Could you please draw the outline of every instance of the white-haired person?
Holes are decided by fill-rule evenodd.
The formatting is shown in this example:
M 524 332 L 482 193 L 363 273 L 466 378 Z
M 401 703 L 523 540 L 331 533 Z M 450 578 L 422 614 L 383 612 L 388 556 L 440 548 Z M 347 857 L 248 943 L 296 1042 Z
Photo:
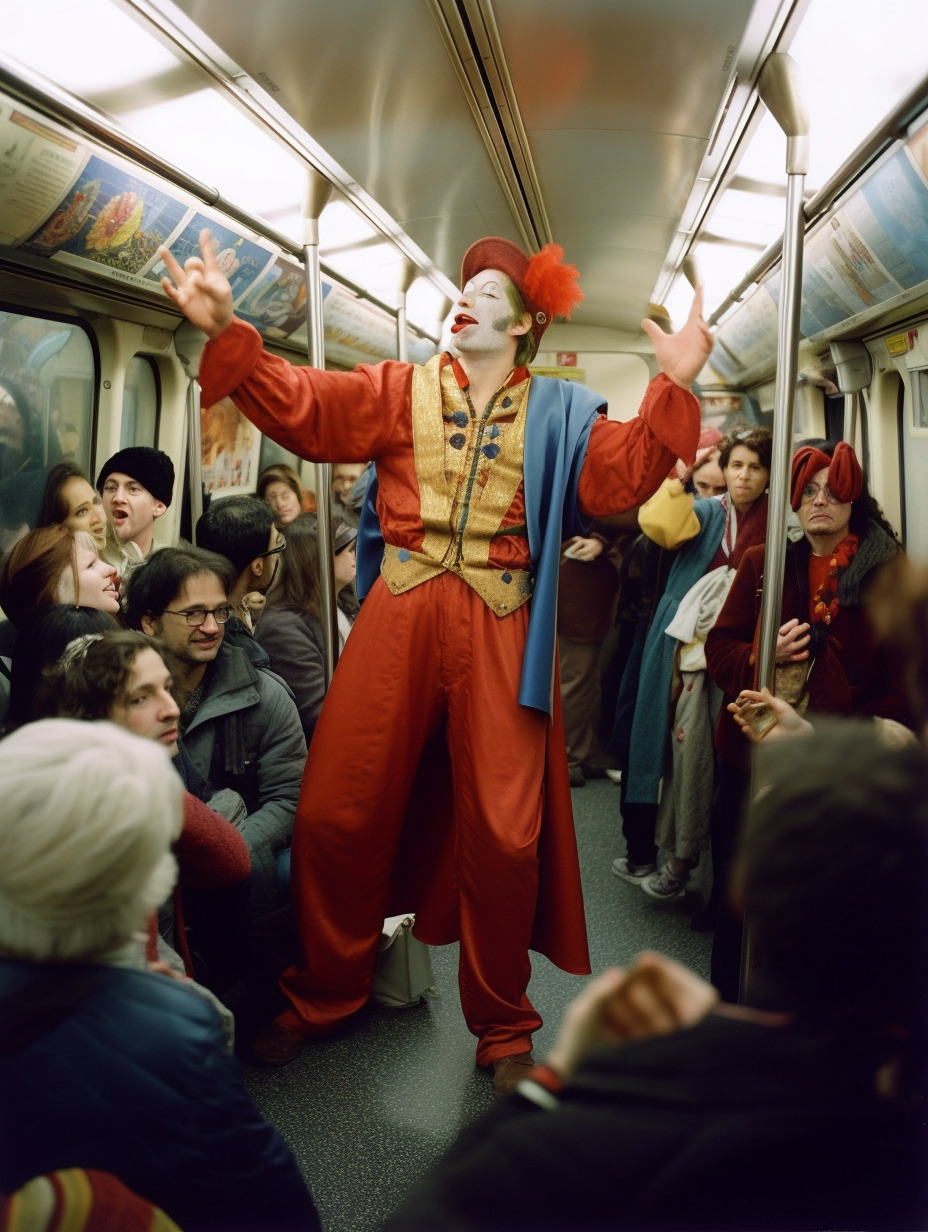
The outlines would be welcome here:
M 235 1062 L 224 1048 L 216 1010 L 181 983 L 146 968 L 143 953 L 145 923 L 171 890 L 177 871 L 170 847 L 181 831 L 183 789 L 166 749 L 111 724 L 52 719 L 26 725 L 0 743 L 0 776 L 5 800 L 0 823 L 0 1192 L 11 1194 L 32 1177 L 70 1166 L 108 1171 L 171 1216 L 185 1232 L 262 1228 L 282 1232 L 319 1228 L 316 1209 L 287 1145 L 251 1104 Z

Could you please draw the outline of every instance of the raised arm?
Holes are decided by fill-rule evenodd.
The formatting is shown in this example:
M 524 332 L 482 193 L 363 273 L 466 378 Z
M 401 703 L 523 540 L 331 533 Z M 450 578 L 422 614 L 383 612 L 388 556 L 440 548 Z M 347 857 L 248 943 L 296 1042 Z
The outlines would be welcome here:
M 702 369 L 712 350 L 713 340 L 708 326 L 703 319 L 703 287 L 697 286 L 687 319 L 683 327 L 675 333 L 667 334 L 653 321 L 646 319 L 641 322 L 642 329 L 648 334 L 661 370 L 676 384 L 688 390 Z
M 199 237 L 200 257 L 192 256 L 181 266 L 165 246 L 157 250 L 170 276 L 162 278 L 161 284 L 166 293 L 178 306 L 191 323 L 208 335 L 210 339 L 217 337 L 233 320 L 233 300 L 231 286 L 217 264 L 210 231 L 204 228 Z

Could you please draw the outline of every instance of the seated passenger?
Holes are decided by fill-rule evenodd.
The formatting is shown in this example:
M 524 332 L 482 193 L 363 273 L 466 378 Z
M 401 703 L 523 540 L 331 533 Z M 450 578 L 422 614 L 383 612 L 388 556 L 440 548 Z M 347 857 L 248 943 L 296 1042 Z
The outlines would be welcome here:
M 280 566 L 280 557 L 287 543 L 276 526 L 273 512 L 267 503 L 252 495 L 237 495 L 212 500 L 197 522 L 196 541 L 199 547 L 224 557 L 231 563 L 238 575 L 227 596 L 235 612 L 225 625 L 225 640 L 231 636 L 259 666 L 267 664 L 266 656 L 262 653 L 256 658 L 256 647 L 251 637 L 257 619 L 264 607 L 264 600 L 274 581 Z
M 139 935 L 152 912 L 170 893 L 176 869 L 169 847 L 181 831 L 181 784 L 164 749 L 109 724 L 46 720 L 22 728 L 0 743 L 0 774 L 5 802 L 0 819 L 0 1192 L 10 1194 L 35 1176 L 71 1166 L 106 1171 L 167 1213 L 185 1232 L 317 1230 L 317 1212 L 288 1147 L 249 1101 L 233 1058 L 224 1049 L 216 1010 L 182 984 L 145 968 Z
M 547 1065 L 531 1072 L 516 1093 L 463 1136 L 387 1225 L 398 1232 L 446 1228 L 461 1232 L 580 1228 L 689 1230 L 907 1229 L 928 1227 L 927 1137 L 924 1111 L 928 994 L 928 922 L 923 884 L 928 858 L 928 755 L 916 745 L 887 752 L 866 724 L 831 723 L 812 740 L 782 743 L 763 751 L 769 790 L 754 802 L 736 870 L 734 896 L 749 921 L 756 964 L 746 1006 L 718 1005 L 715 989 L 659 955 L 642 955 L 628 972 L 611 969 L 590 983 L 568 1010 Z
M 50 717 L 55 713 L 47 695 L 49 683 L 45 676 L 46 670 L 54 665 L 71 642 L 83 636 L 116 631 L 119 627 L 114 615 L 97 609 L 66 604 L 51 604 L 38 610 L 17 633 L 13 645 L 10 702 L 7 723 L 8 730 L 43 717 Z
M 200 793 L 185 791 L 183 805 L 184 825 L 173 849 L 180 870 L 173 898 L 159 910 L 159 929 L 167 944 L 180 955 L 186 974 L 219 991 L 235 974 L 235 954 L 227 953 L 235 941 L 242 945 L 245 933 L 235 917 L 245 915 L 247 897 L 198 896 L 197 891 L 219 891 L 242 884 L 250 872 L 250 857 L 244 838 L 230 821 L 207 804 L 214 792 L 205 782 Z M 159 643 L 133 630 L 117 630 L 106 634 L 86 636 L 72 643 L 55 666 L 47 673 L 46 693 L 51 715 L 92 721 L 106 719 L 146 739 L 155 740 L 168 749 L 186 786 L 188 778 L 178 749 L 178 706 L 172 695 L 173 679 Z M 238 821 L 243 823 L 246 809 L 238 796 Z M 220 914 L 221 920 L 210 919 L 211 910 Z
M 271 668 L 283 678 L 293 691 L 307 743 L 311 740 L 326 692 L 326 682 L 317 532 L 315 517 L 299 516 L 288 525 L 286 550 L 282 555 L 278 582 L 257 627 L 255 638 L 269 656 Z M 334 535 L 336 590 L 343 590 L 353 581 L 356 568 L 354 548 L 357 532 L 343 523 Z M 339 607 L 340 648 L 350 628 L 348 618 Z
M 97 552 L 102 552 L 106 544 L 107 522 L 101 496 L 92 486 L 80 467 L 74 461 L 62 461 L 54 465 L 48 473 L 36 526 L 41 527 L 62 524 L 73 532 L 85 531 L 92 536 Z
M 95 608 L 115 616 L 119 613 L 119 579 L 115 569 L 98 556 L 92 537 L 82 530 L 74 534 L 62 524 L 29 531 L 11 550 L 0 573 L 0 608 L 8 619 L 0 625 L 0 655 L 12 658 L 16 635 L 42 607 L 61 603 Z
M 148 558 L 154 549 L 154 528 L 156 520 L 163 515 L 172 502 L 175 474 L 173 462 L 163 451 L 145 446 L 132 446 L 119 451 L 106 462 L 99 473 L 96 486 L 101 495 L 108 522 L 109 537 L 105 555 L 122 576 Z
M 316 512 L 315 494 L 304 489 L 297 473 L 293 468 L 284 464 L 274 464 L 263 469 L 256 486 L 256 495 L 272 509 L 278 529 L 283 530 L 302 513 Z
M 272 673 L 254 666 L 242 648 L 224 643 L 224 625 L 233 612 L 227 596 L 235 580 L 234 569 L 225 559 L 197 548 L 163 548 L 127 577 L 127 625 L 160 639 L 173 659 L 175 693 L 180 705 L 179 725 L 181 744 L 199 774 L 216 788 L 230 788 L 242 795 L 249 813 L 240 826 L 251 856 L 250 910 L 253 917 L 262 918 L 286 904 L 276 880 L 275 855 L 289 846 L 306 753 L 306 745 L 296 707 L 287 687 Z

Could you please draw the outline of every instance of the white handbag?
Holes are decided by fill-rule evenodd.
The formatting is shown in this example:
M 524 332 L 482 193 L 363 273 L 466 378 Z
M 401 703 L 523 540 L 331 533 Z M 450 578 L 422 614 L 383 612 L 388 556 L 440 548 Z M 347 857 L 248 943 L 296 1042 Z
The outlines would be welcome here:
M 414 915 L 398 915 L 385 919 L 376 962 L 372 996 L 379 1003 L 392 1008 L 403 1008 L 418 1005 L 424 997 L 438 995 L 431 967 L 429 947 L 413 936 Z

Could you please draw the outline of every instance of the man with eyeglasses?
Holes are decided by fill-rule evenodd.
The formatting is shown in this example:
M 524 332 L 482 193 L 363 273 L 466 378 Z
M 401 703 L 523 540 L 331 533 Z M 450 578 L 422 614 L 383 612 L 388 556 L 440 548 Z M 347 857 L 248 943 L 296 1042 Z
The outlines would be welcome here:
M 241 646 L 257 666 L 268 666 L 268 657 L 252 636 L 266 596 L 278 573 L 281 555 L 286 546 L 284 535 L 276 528 L 274 512 L 266 502 L 253 495 L 235 495 L 212 501 L 196 524 L 196 545 L 227 558 L 236 571 L 237 577 L 227 596 L 235 612 L 225 626 L 225 639 Z
M 911 723 L 900 672 L 885 648 L 878 648 L 864 600 L 867 589 L 881 566 L 901 550 L 897 536 L 868 490 L 866 478 L 853 448 L 844 441 L 837 444 L 804 445 L 794 453 L 791 471 L 791 504 L 802 530 L 802 538 L 787 545 L 775 663 L 780 667 L 791 664 L 809 665 L 804 684 L 807 712 L 875 716 Z M 765 575 L 765 545 L 746 550 L 725 603 L 706 641 L 707 670 L 731 703 L 742 691 L 756 689 L 757 633 Z M 719 758 L 719 784 L 713 838 L 713 868 L 720 887 L 725 884 L 749 780 L 749 744 L 724 704 L 716 726 L 715 743 Z M 725 999 L 737 998 L 740 970 L 741 924 L 726 906 L 723 893 L 713 947 L 711 979 Z
M 224 633 L 233 615 L 232 595 L 236 583 L 235 566 L 224 557 L 196 547 L 163 548 L 129 576 L 125 618 L 130 627 L 161 639 L 170 655 L 180 713 L 181 748 L 189 757 L 196 771 L 215 788 L 232 788 L 244 799 L 248 812 L 240 827 L 251 854 L 250 916 L 262 920 L 286 903 L 276 877 L 276 856 L 289 846 L 307 749 L 297 709 L 289 690 L 276 675 L 255 665 L 241 647 L 225 640 Z

